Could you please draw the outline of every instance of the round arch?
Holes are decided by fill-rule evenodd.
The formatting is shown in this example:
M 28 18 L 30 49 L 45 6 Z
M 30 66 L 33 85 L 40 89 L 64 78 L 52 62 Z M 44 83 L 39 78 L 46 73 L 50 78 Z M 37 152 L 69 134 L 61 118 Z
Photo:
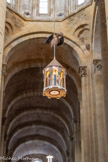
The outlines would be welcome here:
M 18 157 L 22 157 L 22 155 L 24 156 L 23 157 L 32 153 L 32 154 L 36 154 L 40 153 L 48 155 L 50 153 L 51 155 L 53 151 L 54 156 L 57 156 L 57 159 L 61 161 L 60 162 L 66 161 L 65 160 L 65 156 L 64 158 L 62 150 L 58 147 L 60 146 L 54 146 L 56 145 L 49 140 L 51 139 L 48 139 L 44 142 L 45 144 L 43 148 L 43 150 L 41 144 L 43 140 L 43 137 L 41 136 L 36 138 L 35 136 L 32 136 L 28 138 L 26 136 L 26 138 L 21 140 L 20 143 L 16 144 L 16 146 L 11 150 L 12 151 L 8 154 L 12 156 L 10 157 L 14 157 L 16 158 L 12 161 L 15 162 L 16 162 L 18 158 Z M 45 149 L 48 147 L 48 146 L 49 145 L 50 150 Z M 30 152 L 29 148 L 32 147 L 32 151 Z M 25 151 L 24 150 L 23 155 L 22 153 L 23 152 L 19 151 L 24 149 Z M 30 141 L 30 138 L 32 138 L 33 142 Z M 26 146 L 26 150 L 25 148 Z
M 36 60 L 40 62 L 35 62 L 37 61 L 34 62 L 30 61 L 29 63 L 25 62 L 23 62 L 13 67 L 12 68 L 8 73 L 5 79 L 4 89 L 5 89 L 10 79 L 16 74 L 21 71 L 25 69 L 37 67 L 40 67 L 40 65 L 43 69 L 45 66 L 45 62 L 44 62 L 41 60 Z M 69 67 L 68 68 L 67 73 L 69 76 L 74 82 L 76 86 L 78 94 L 79 92 L 80 94 L 81 89 L 81 85 L 80 78 L 77 72 L 73 69 Z
M 50 35 L 47 33 L 28 33 L 30 34 L 26 34 L 22 36 L 15 39 L 6 45 L 4 51 L 3 62 L 6 63 L 7 63 L 7 62 L 9 58 L 12 54 L 11 52 L 13 48 L 14 48 L 19 44 L 24 42 L 24 41 L 33 39 L 38 38 L 36 39 L 41 38 L 46 38 Z M 77 43 L 67 38 L 66 37 L 64 43 L 68 45 L 69 47 L 73 48 L 76 52 L 74 55 L 77 60 L 80 66 L 81 65 L 85 64 L 85 56 L 86 56 L 82 49 L 81 49 Z

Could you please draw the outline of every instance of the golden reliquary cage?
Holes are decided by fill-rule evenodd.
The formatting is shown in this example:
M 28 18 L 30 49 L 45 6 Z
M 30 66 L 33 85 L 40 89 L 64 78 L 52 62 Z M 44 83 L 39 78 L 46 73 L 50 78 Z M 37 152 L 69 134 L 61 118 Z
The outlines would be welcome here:
M 50 100 L 50 98 L 55 98 L 60 99 L 58 98 L 65 97 L 66 95 L 66 71 L 64 67 L 54 58 L 50 64 L 46 67 L 45 67 L 43 71 L 44 75 L 44 83 L 43 96 L 47 96 Z

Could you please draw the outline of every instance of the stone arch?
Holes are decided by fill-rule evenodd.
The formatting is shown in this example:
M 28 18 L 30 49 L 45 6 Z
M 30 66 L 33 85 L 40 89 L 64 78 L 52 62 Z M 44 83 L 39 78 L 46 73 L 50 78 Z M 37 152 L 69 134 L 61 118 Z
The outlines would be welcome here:
M 22 131 L 24 130 L 22 129 L 30 128 L 38 126 L 42 126 L 43 128 L 52 130 L 52 132 L 55 132 L 61 139 L 63 143 L 65 150 L 67 146 L 67 144 L 66 137 L 60 133 L 60 132 L 59 128 L 55 127 L 57 128 L 53 128 L 51 124 L 42 122 L 38 121 L 40 122 L 29 123 L 29 125 L 25 124 L 23 126 L 19 126 L 11 132 L 10 137 L 9 135 L 6 141 L 8 147 L 11 147 L 9 146 L 12 142 L 12 141 L 16 134 L 17 134 Z
M 4 63 L 8 63 L 7 62 L 9 58 L 12 53 L 11 52 L 14 47 L 23 42 L 27 40 L 33 39 L 36 38 L 44 38 L 48 37 L 50 33 L 49 34 L 44 32 L 42 33 L 31 33 L 23 35 L 19 37 L 8 43 L 5 47 L 3 59 Z M 76 56 L 74 53 L 74 55 L 76 58 L 79 64 L 80 65 L 85 64 L 85 56 L 86 56 L 84 52 L 79 46 L 77 43 L 65 37 L 65 42 L 63 42 L 75 50 L 77 52 Z
M 8 116 L 8 114 L 11 109 L 12 106 L 17 102 L 22 99 L 27 98 L 25 97 L 36 96 L 42 96 L 42 92 L 33 91 L 29 91 L 27 92 L 26 92 L 22 94 L 20 94 L 20 95 L 15 97 L 12 101 L 11 103 L 10 101 L 10 105 L 9 103 L 6 113 L 6 119 Z M 62 102 L 67 105 L 68 108 L 72 117 L 73 118 L 74 118 L 74 114 L 75 115 L 72 110 L 71 107 L 71 106 L 66 99 L 62 99 Z
M 44 138 L 43 136 L 37 137 L 37 140 L 35 136 L 31 136 L 31 137 L 28 138 L 27 136 L 25 139 L 23 139 L 16 144 L 9 154 L 10 155 L 12 156 L 10 157 L 15 157 L 17 158 L 15 154 L 17 151 L 18 153 L 19 148 L 21 150 L 22 145 L 24 148 L 27 144 L 29 146 L 25 148 L 29 148 L 30 146 L 31 144 L 31 146 L 33 149 L 32 148 L 32 153 L 36 153 L 36 146 L 35 142 L 37 143 L 41 143 L 42 140 L 43 142 Z M 63 151 L 62 149 L 61 151 L 61 147 L 60 149 L 57 143 L 56 145 L 52 142 L 51 142 L 50 138 L 47 138 L 45 141 L 45 143 L 50 145 L 50 148 L 53 153 L 52 148 L 57 151 L 55 152 L 58 153 L 59 157 L 58 156 L 58 160 L 60 160 L 60 162 L 62 162 L 66 160 L 63 154 L 64 154 Z M 26 149 L 25 152 L 25 154 L 23 153 L 24 156 L 29 155 L 27 154 L 31 154 L 30 153 L 29 149 Z M 42 147 L 40 150 L 39 144 L 38 145 L 39 152 L 37 149 L 37 153 L 42 151 Z M 47 156 L 48 153 L 45 151 L 47 151 L 45 148 L 44 150 Z M 32 139 L 34 142 L 31 143 L 30 139 Z M 35 145 L 33 148 L 34 143 Z M 51 152 L 50 153 L 51 155 Z M 21 155 L 20 156 L 21 158 Z
M 108 23 L 107 18 L 108 14 L 107 7 L 107 2 L 104 0 L 102 1 L 97 2 L 97 5 L 99 9 L 100 22 L 100 26 L 101 42 L 101 46 L 102 58 L 103 74 L 103 79 L 104 91 L 104 95 L 105 111 L 105 117 L 106 123 L 108 123 L 108 107 L 107 109 L 108 105 Z M 108 125 L 106 124 L 106 129 L 108 129 Z M 107 138 L 108 136 L 108 131 L 106 131 L 107 133 Z M 107 141 L 107 146 L 108 144 L 108 139 Z
M 39 113 L 48 114 L 55 117 L 57 119 L 61 121 L 61 122 L 65 127 L 67 131 L 69 136 L 72 136 L 72 130 L 70 130 L 68 125 L 68 121 L 64 121 L 67 119 L 64 119 L 64 118 L 59 115 L 61 114 L 55 113 L 51 112 L 53 111 L 45 110 L 43 111 L 38 109 L 37 110 L 33 110 L 32 112 L 31 110 L 32 115 L 34 111 L 34 113 L 37 111 L 39 111 Z M 7 135 L 10 131 L 12 126 L 13 126 L 14 122 L 21 118 L 24 114 L 25 115 L 25 113 L 26 113 L 26 116 L 28 114 L 29 116 L 30 113 L 30 111 L 28 111 L 26 112 L 20 113 L 20 114 L 15 117 L 11 122 L 8 128 L 7 133 Z
M 41 60 L 36 60 L 40 62 L 34 62 L 30 61 L 29 63 L 25 62 L 24 62 L 13 67 L 11 69 L 6 76 L 5 80 L 4 89 L 5 89 L 10 79 L 17 73 L 25 69 L 32 68 L 33 67 L 37 67 L 41 66 L 43 69 L 45 66 L 45 62 L 44 62 Z M 71 68 L 68 68 L 67 74 L 69 75 L 74 82 L 77 88 L 78 94 L 80 93 L 81 89 L 81 84 L 79 74 L 78 76 L 77 72 L 73 71 L 75 70 Z

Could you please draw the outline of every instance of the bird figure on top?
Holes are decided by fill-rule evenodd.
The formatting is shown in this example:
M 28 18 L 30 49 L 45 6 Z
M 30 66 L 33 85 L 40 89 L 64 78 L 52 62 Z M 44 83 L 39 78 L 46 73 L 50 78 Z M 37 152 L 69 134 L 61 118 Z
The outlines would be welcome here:
M 62 32 L 59 33 L 50 35 L 46 40 L 46 44 L 50 44 L 51 46 L 51 48 L 55 45 L 59 46 L 63 44 L 64 42 L 64 37 Z

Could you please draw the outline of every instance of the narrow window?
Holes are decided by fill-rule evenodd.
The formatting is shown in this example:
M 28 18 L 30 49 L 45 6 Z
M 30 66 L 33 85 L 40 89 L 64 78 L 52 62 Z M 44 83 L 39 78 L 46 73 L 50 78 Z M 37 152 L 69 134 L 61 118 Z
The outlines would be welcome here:
M 15 7 L 16 0 L 13 0 L 13 4 L 12 5 L 14 9 Z
M 7 4 L 8 2 L 10 5 L 11 1 L 12 0 L 7 0 Z
M 78 0 L 78 5 L 80 5 L 84 3 L 86 1 L 84 0 Z
M 39 13 L 42 14 L 48 14 L 48 0 L 40 0 L 39 7 Z

